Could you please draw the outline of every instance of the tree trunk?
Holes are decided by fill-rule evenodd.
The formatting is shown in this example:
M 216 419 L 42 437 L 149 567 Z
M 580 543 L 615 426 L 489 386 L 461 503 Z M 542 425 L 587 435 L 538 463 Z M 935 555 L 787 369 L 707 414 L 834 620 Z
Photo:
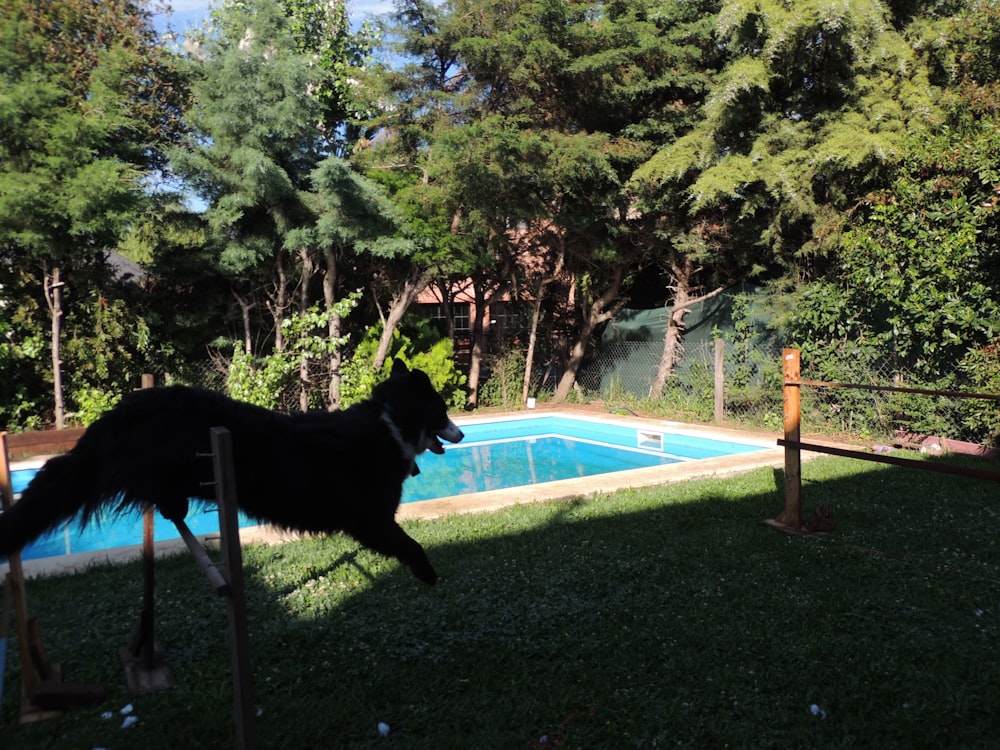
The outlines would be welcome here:
M 487 305 L 485 292 L 479 280 L 473 276 L 473 292 L 475 309 L 471 323 L 470 362 L 468 378 L 468 393 L 467 408 L 472 409 L 478 407 L 478 395 L 484 340 L 484 330 L 483 321 Z
M 486 310 L 500 299 L 510 288 L 509 282 L 499 282 L 495 288 L 487 293 L 485 274 L 474 274 L 472 278 L 475 307 L 475 314 L 472 322 L 470 356 L 470 366 L 468 378 L 468 385 L 469 395 L 467 405 L 469 409 L 478 407 L 478 395 L 482 361 L 485 349 L 485 329 L 483 323 Z
M 534 357 L 537 340 L 537 333 L 541 318 L 542 306 L 546 287 L 557 279 L 562 272 L 565 254 L 565 244 L 561 233 L 558 237 L 559 248 L 555 267 L 551 274 L 539 279 L 535 291 L 527 351 L 526 356 L 524 377 L 522 389 L 522 403 L 526 403 L 528 398 L 532 374 Z
M 599 324 L 613 318 L 626 302 L 620 295 L 625 270 L 624 266 L 620 265 L 615 268 L 610 284 L 599 297 L 588 303 L 584 302 L 587 307 L 584 311 L 584 319 L 576 339 L 571 347 L 566 368 L 559 382 L 553 398 L 557 402 L 564 400 L 576 383 L 576 377 L 585 355 L 593 332 Z
M 53 377 L 54 412 L 56 428 L 62 430 L 65 426 L 65 411 L 63 395 L 63 385 L 61 365 L 61 322 L 63 314 L 62 305 L 62 291 L 64 284 L 61 280 L 61 270 L 59 266 L 55 266 L 50 270 L 43 271 L 43 289 L 45 300 L 50 312 L 50 338 L 51 362 Z
M 240 296 L 237 292 L 233 291 L 233 295 L 237 301 L 241 311 L 242 320 L 244 332 L 244 351 L 247 356 L 252 355 L 252 339 L 251 328 L 250 311 L 256 304 L 249 302 Z
M 299 313 L 305 313 L 309 307 L 309 290 L 310 282 L 315 272 L 315 263 L 308 249 L 302 249 L 299 254 L 301 269 L 301 277 L 299 291 Z M 302 413 L 309 410 L 309 393 L 311 385 L 310 361 L 303 351 L 299 364 L 299 406 Z M 311 332 L 303 330 L 300 335 L 304 339 L 309 337 Z
M 327 408 L 330 412 L 340 408 L 341 398 L 341 367 L 343 360 L 343 353 L 339 345 L 330 354 L 328 362 L 330 376 L 327 395 Z M 323 292 L 325 305 L 328 311 L 334 308 L 336 300 L 337 272 L 337 258 L 335 250 L 328 248 L 325 253 L 326 266 L 323 277 Z M 331 341 L 341 337 L 343 323 L 340 315 L 331 315 L 328 324 L 328 336 Z
M 446 330 L 446 334 L 453 344 L 455 344 L 455 325 L 452 300 L 452 283 L 450 278 L 442 278 L 437 280 L 437 285 L 441 294 L 442 306 L 442 311 L 445 322 Z
M 287 278 L 281 253 L 279 251 L 275 256 L 275 269 L 277 278 L 274 293 L 269 295 L 267 306 L 272 317 L 275 337 L 274 344 L 274 351 L 281 354 L 285 348 L 281 323 L 287 306 Z
M 397 290 L 392 299 L 389 310 L 384 320 L 383 330 L 373 365 L 376 371 L 380 370 L 387 359 L 394 331 L 415 299 L 431 281 L 431 273 L 427 268 L 417 273 L 411 274 Z
M 685 328 L 684 320 L 692 305 L 706 301 L 722 293 L 726 287 L 720 286 L 701 296 L 691 297 L 695 277 L 700 269 L 696 267 L 692 259 L 686 256 L 669 264 L 673 281 L 674 295 L 672 308 L 665 332 L 663 348 L 656 376 L 650 391 L 650 397 L 656 399 L 662 396 L 667 379 L 672 376 L 675 367 L 681 360 L 683 352 L 682 338 Z
M 522 387 L 522 404 L 526 403 L 529 395 L 535 349 L 537 340 L 537 331 L 540 323 L 543 297 L 545 290 L 544 283 L 539 283 L 536 289 L 533 305 L 528 344 L 525 361 L 525 368 Z
M 656 399 L 661 397 L 667 380 L 673 373 L 674 366 L 681 360 L 683 351 L 682 337 L 685 326 L 683 319 L 689 311 L 688 292 L 678 289 L 667 323 L 661 356 L 656 375 L 650 391 L 650 397 Z

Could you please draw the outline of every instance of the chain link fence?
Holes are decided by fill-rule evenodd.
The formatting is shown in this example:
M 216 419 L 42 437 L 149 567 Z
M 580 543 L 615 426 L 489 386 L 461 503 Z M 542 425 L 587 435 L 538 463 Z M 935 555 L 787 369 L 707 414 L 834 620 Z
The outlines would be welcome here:
M 200 362 L 188 363 L 181 368 L 168 369 L 164 368 L 152 368 L 156 386 L 180 384 L 194 386 L 231 395 L 230 373 L 231 361 L 227 358 L 217 353 L 214 357 Z M 277 411 L 292 412 L 301 410 L 301 387 L 297 377 L 290 375 L 279 382 L 269 383 L 275 390 L 270 395 L 269 401 Z M 327 371 L 318 367 L 310 371 L 311 382 L 308 388 L 311 400 L 309 408 L 322 408 L 321 395 L 329 388 L 329 375 Z
M 228 393 L 228 363 L 221 360 L 209 359 L 170 368 L 163 366 L 153 366 L 147 368 L 154 378 L 155 386 L 184 385 L 200 387 L 223 393 Z
M 706 423 L 726 423 L 764 429 L 780 429 L 782 424 L 781 366 L 780 351 L 771 361 L 759 351 L 737 351 L 729 344 L 720 352 L 716 342 L 708 341 L 684 347 L 683 357 L 666 379 L 661 394 L 654 396 L 653 391 L 663 349 L 661 342 L 615 341 L 604 346 L 584 364 L 578 376 L 578 397 L 599 399 L 611 408 L 620 407 L 644 414 L 673 420 Z M 721 352 L 721 379 L 716 377 Z
M 664 419 L 780 431 L 783 425 L 781 349 L 749 349 L 727 340 L 722 348 L 712 341 L 685 347 L 683 359 L 667 379 L 661 395 L 654 397 L 652 393 L 662 351 L 660 342 L 613 341 L 587 359 L 567 400 L 572 403 L 599 401 L 612 410 L 617 408 Z M 953 392 L 983 392 L 958 367 L 929 379 L 900 368 L 889 359 L 873 364 L 848 352 L 825 352 L 822 359 L 802 355 L 802 379 L 856 384 L 942 390 L 941 395 L 869 391 L 834 388 L 802 388 L 802 432 L 889 444 L 922 445 L 930 437 L 988 446 L 1000 445 L 1000 402 L 986 398 L 957 398 Z M 480 405 L 521 409 L 525 356 L 518 350 L 489 357 L 480 390 Z M 227 392 L 227 363 L 207 360 L 176 372 L 155 372 L 157 384 L 184 383 Z M 552 358 L 534 366 L 528 394 L 543 403 L 552 399 L 562 373 Z M 279 396 L 279 408 L 292 412 L 300 407 L 298 382 L 290 382 Z M 721 377 L 717 375 L 721 353 Z
M 662 394 L 655 398 L 652 393 L 662 351 L 661 343 L 620 341 L 607 345 L 589 359 L 578 375 L 578 389 L 571 395 L 570 400 L 600 400 L 611 409 L 620 407 L 650 416 L 705 423 L 717 423 L 771 430 L 783 429 L 781 349 L 745 351 L 726 341 L 721 358 L 721 378 L 716 379 L 719 351 L 713 341 L 686 348 L 682 362 L 667 379 Z M 919 446 L 938 438 L 984 446 L 1000 445 L 1000 401 L 988 398 L 962 398 L 955 394 L 979 393 L 990 397 L 958 367 L 929 379 L 901 368 L 887 359 L 873 365 L 847 352 L 825 352 L 822 361 L 802 355 L 802 378 L 874 386 L 900 387 L 943 391 L 936 395 L 827 388 L 802 388 L 802 430 L 806 432 L 883 443 Z M 560 374 L 551 370 L 535 373 L 530 392 L 542 402 L 553 395 Z M 829 362 L 838 363 L 832 371 Z
M 946 371 L 927 376 L 893 362 L 890 356 L 874 362 L 853 355 L 849 349 L 841 352 L 826 352 L 822 358 L 803 356 L 802 379 L 891 388 L 928 390 L 936 393 L 918 393 L 835 388 L 802 388 L 802 429 L 858 436 L 891 444 L 926 448 L 952 441 L 987 447 L 1000 446 L 1000 401 L 996 400 L 997 393 L 990 391 L 974 379 L 958 363 Z

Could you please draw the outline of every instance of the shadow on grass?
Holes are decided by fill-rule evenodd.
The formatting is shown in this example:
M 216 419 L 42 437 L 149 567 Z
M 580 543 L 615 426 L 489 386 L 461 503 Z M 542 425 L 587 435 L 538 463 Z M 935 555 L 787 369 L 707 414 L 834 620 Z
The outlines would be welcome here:
M 409 531 L 425 545 L 442 578 L 436 588 L 423 587 L 403 569 L 339 537 L 247 549 L 246 566 L 261 746 L 294 748 L 767 747 L 990 747 L 1000 738 L 1000 680 L 993 666 L 1000 655 L 1000 558 L 996 538 L 996 485 L 824 458 L 803 468 L 806 507 L 826 502 L 841 526 L 829 538 L 794 538 L 759 525 L 781 508 L 782 477 L 763 469 L 750 475 L 412 524 Z M 127 640 L 142 597 L 138 566 L 96 569 L 84 575 L 31 583 L 32 605 L 54 658 L 70 659 L 71 679 L 103 681 L 112 689 L 107 706 L 18 729 L 10 669 L 0 731 L 2 747 L 218 748 L 234 744 L 224 610 L 186 556 L 158 564 L 158 634 L 167 646 L 179 685 L 169 692 L 133 698 L 125 692 L 115 650 Z M 133 702 L 140 724 L 127 731 L 99 714 Z M 378 736 L 378 722 L 390 725 L 389 737 Z

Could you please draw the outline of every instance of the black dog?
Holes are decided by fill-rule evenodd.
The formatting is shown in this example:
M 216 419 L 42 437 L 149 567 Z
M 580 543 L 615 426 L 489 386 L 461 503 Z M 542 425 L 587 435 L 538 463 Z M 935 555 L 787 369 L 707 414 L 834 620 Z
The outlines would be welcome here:
M 445 404 L 424 373 L 396 361 L 389 379 L 375 387 L 370 399 L 342 411 L 284 415 L 200 389 L 178 386 L 142 390 L 126 396 L 117 406 L 90 426 L 70 453 L 48 460 L 9 512 L 0 515 L 0 557 L 5 557 L 81 510 L 84 524 L 106 503 L 121 513 L 139 508 L 144 500 L 152 502 L 166 519 L 184 519 L 190 499 L 204 498 L 206 482 L 211 481 L 210 428 L 220 426 L 231 431 L 238 505 L 250 517 L 293 530 L 329 533 L 342 530 L 370 549 L 399 559 L 422 581 L 432 585 L 438 578 L 421 545 L 406 534 L 395 521 L 404 479 L 418 472 L 414 458 L 425 450 L 444 453 L 438 437 L 453 443 L 462 440 L 463 433 L 448 417 Z

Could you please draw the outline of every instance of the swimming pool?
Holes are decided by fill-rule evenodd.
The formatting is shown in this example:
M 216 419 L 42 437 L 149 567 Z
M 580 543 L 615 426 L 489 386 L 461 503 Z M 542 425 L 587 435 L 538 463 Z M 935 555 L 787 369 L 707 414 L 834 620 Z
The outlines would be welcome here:
M 466 436 L 462 443 L 447 446 L 443 456 L 426 454 L 419 459 L 420 474 L 404 483 L 402 502 L 413 507 L 438 499 L 455 496 L 489 494 L 496 490 L 515 490 L 529 485 L 554 486 L 569 480 L 751 453 L 764 450 L 764 444 L 697 436 L 663 425 L 639 425 L 620 421 L 561 415 L 537 415 L 460 421 Z M 75 521 L 47 534 L 21 551 L 24 561 L 137 545 L 142 541 L 142 517 L 128 516 L 89 525 L 81 530 Z M 218 518 L 214 509 L 193 506 L 185 522 L 195 535 L 218 533 Z M 155 537 L 158 542 L 180 538 L 173 524 L 156 515 Z M 15 494 L 23 490 L 38 468 L 13 470 L 12 479 Z M 243 529 L 258 523 L 240 514 L 240 524 Z
M 762 450 L 759 445 L 687 435 L 658 428 L 562 416 L 543 416 L 461 423 L 466 438 L 459 444 L 445 446 L 445 455 L 419 459 L 420 473 L 406 482 L 401 500 L 405 503 L 603 474 Z

